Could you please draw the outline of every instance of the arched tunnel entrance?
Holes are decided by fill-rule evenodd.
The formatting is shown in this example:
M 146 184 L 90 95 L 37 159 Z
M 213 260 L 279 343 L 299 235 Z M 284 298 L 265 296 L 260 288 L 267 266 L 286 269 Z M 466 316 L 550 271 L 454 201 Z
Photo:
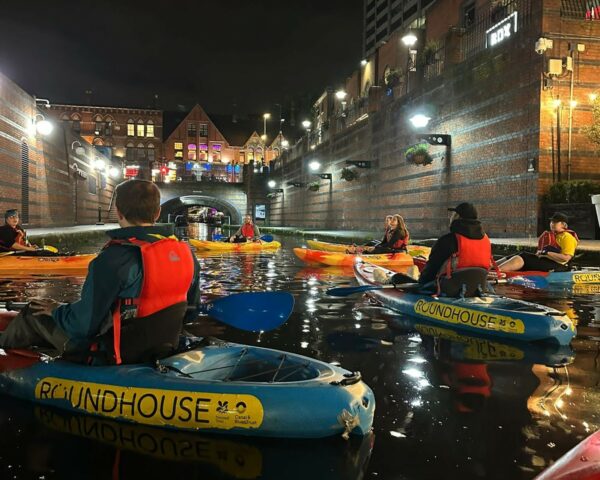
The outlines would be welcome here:
M 173 198 L 164 202 L 161 206 L 160 222 L 167 222 L 170 218 L 172 222 L 178 215 L 183 215 L 187 217 L 191 212 L 201 211 L 203 207 L 210 209 L 216 209 L 217 212 L 222 212 L 224 216 L 230 218 L 230 223 L 239 225 L 242 221 L 242 215 L 238 209 L 230 202 L 213 197 L 200 195 L 187 195 Z

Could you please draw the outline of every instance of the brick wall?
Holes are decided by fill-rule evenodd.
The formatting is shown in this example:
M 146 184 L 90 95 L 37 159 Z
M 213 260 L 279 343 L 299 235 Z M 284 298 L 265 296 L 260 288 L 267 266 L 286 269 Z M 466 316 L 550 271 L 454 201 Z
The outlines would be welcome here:
M 315 177 L 308 171 L 308 163 L 314 158 L 322 162 L 321 172 L 333 173 L 333 183 L 323 180 L 318 193 L 286 186 L 284 195 L 271 200 L 271 223 L 312 228 L 378 230 L 386 214 L 399 213 L 404 216 L 413 236 L 433 236 L 447 230 L 447 208 L 463 201 L 471 201 L 477 205 L 488 232 L 495 236 L 535 236 L 537 232 L 538 192 L 539 182 L 538 171 L 528 172 L 530 161 L 536 164 L 540 145 L 540 103 L 542 58 L 534 52 L 533 46 L 540 33 L 539 12 L 531 12 L 531 22 L 528 29 L 493 49 L 485 49 L 460 64 L 450 67 L 440 76 L 370 114 L 369 118 L 339 133 L 304 156 L 286 160 L 282 169 L 279 161 L 272 175 L 282 181 L 314 181 Z M 407 118 L 423 107 L 428 107 L 432 120 L 424 133 L 452 134 L 451 159 L 447 156 L 444 147 L 430 147 L 435 160 L 429 166 L 418 166 L 407 163 L 404 150 L 417 141 Z M 340 179 L 340 173 L 347 160 L 372 160 L 374 168 L 359 170 L 360 178 L 350 183 Z
M 103 181 L 90 162 L 97 158 L 103 158 L 108 165 L 109 160 L 100 155 L 80 137 L 64 130 L 59 122 L 53 122 L 54 128 L 51 134 L 45 137 L 35 132 L 34 119 L 51 118 L 44 107 L 36 108 L 35 99 L 6 77 L 0 74 L 0 190 L 0 212 L 10 208 L 19 208 L 23 215 L 24 206 L 28 206 L 29 212 L 28 218 L 22 219 L 29 227 L 58 226 L 96 223 L 98 215 L 98 206 L 101 206 L 106 216 L 115 181 L 109 178 Z M 29 154 L 29 167 L 22 171 L 22 154 L 26 149 Z M 72 147 L 76 140 L 86 152 L 80 155 Z M 94 180 L 97 192 L 91 193 L 93 186 L 89 180 L 90 176 Z M 28 192 L 29 202 L 24 203 Z M 72 168 L 76 163 L 77 169 Z

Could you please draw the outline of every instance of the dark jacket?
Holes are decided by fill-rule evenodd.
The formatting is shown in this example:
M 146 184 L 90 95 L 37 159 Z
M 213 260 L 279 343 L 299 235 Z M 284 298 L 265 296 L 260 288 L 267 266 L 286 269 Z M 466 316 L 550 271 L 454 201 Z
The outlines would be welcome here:
M 112 327 L 112 306 L 118 298 L 136 298 L 141 292 L 143 275 L 140 250 L 134 247 L 121 245 L 112 245 L 105 249 L 90 263 L 87 276 L 82 289 L 80 300 L 60 306 L 53 311 L 53 317 L 57 323 L 67 334 L 73 342 L 70 348 L 84 347 L 89 340 Z M 161 227 L 150 226 L 146 227 L 128 227 L 108 231 L 107 235 L 112 239 L 127 239 L 133 237 L 147 241 L 155 241 L 159 239 L 155 235 L 169 236 L 168 232 Z M 197 305 L 199 301 L 199 265 L 194 254 L 194 276 L 187 295 L 188 305 Z M 190 319 L 197 316 L 195 312 L 190 311 L 186 316 Z
M 439 238 L 432 248 L 427 262 L 419 278 L 419 283 L 424 284 L 434 281 L 445 261 L 458 251 L 458 245 L 455 234 L 460 234 L 471 239 L 480 239 L 484 237 L 484 232 L 479 220 L 464 219 L 460 218 L 452 222 L 450 226 L 450 232 Z
M 377 245 L 375 247 L 372 253 L 392 253 L 400 251 L 392 247 L 399 241 L 405 238 L 402 234 L 400 229 L 396 229 L 386 233 L 381 242 Z

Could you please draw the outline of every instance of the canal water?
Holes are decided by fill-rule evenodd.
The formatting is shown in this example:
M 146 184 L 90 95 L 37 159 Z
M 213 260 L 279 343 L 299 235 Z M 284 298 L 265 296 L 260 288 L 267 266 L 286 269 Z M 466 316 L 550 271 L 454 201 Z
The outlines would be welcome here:
M 501 287 L 500 293 L 548 305 L 566 312 L 578 325 L 579 333 L 571 348 L 555 351 L 538 347 L 518 346 L 474 338 L 449 330 L 419 324 L 372 303 L 366 295 L 332 299 L 324 293 L 330 287 L 356 285 L 351 272 L 335 268 L 304 267 L 290 249 L 302 244 L 302 239 L 284 237 L 282 249 L 275 253 L 200 256 L 203 291 L 208 295 L 224 295 L 243 291 L 288 290 L 296 297 L 295 311 L 286 324 L 275 331 L 259 334 L 225 328 L 223 339 L 300 353 L 361 372 L 366 383 L 374 390 L 377 402 L 373 435 L 366 438 L 315 440 L 310 441 L 264 440 L 172 432 L 65 414 L 0 396 L 0 478 L 75 479 L 175 478 L 302 479 L 418 479 L 441 478 L 480 479 L 530 479 L 600 426 L 600 295 L 597 288 L 536 292 L 513 287 Z M 78 298 L 83 278 L 35 277 L 0 280 L 0 300 L 22 300 L 42 296 L 68 302 Z

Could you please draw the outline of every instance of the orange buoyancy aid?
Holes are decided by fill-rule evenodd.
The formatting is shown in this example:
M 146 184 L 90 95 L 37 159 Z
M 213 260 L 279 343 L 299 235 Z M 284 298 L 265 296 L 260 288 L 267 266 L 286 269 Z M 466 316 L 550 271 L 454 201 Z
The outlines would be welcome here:
M 472 239 L 457 233 L 455 235 L 457 241 L 458 249 L 446 263 L 445 268 L 446 277 L 450 278 L 453 270 L 464 268 L 477 267 L 489 270 L 491 264 L 495 266 L 492 254 L 491 243 L 486 233 L 481 239 Z
M 143 279 L 140 293 L 137 298 L 118 299 L 115 304 L 113 312 L 113 336 L 114 360 L 117 365 L 122 363 L 121 346 L 121 331 L 123 327 L 122 321 L 128 321 L 129 336 L 135 343 L 137 338 L 144 338 L 148 345 L 168 343 L 163 338 L 155 338 L 163 335 L 172 337 L 179 335 L 183 316 L 179 319 L 165 319 L 165 322 L 170 321 L 172 325 L 168 336 L 164 330 L 157 336 L 150 319 L 161 321 L 155 317 L 170 307 L 178 304 L 187 303 L 187 294 L 194 276 L 194 264 L 191 251 L 188 245 L 173 238 L 162 238 L 153 242 L 144 241 L 136 238 L 130 238 L 125 240 L 112 240 L 107 245 L 128 245 L 137 247 L 141 250 Z M 135 331 L 142 330 L 140 335 L 131 334 L 132 326 Z M 121 308 L 122 304 L 128 309 L 123 312 Z
M 243 236 L 247 238 L 251 238 L 255 236 L 254 225 L 252 224 L 243 224 L 241 228 L 241 232 Z
M 556 234 L 552 231 L 543 231 L 538 240 L 538 251 L 542 250 L 546 247 L 550 246 L 562 250 L 556 240 Z M 580 240 L 575 231 L 566 228 L 565 232 L 570 233 L 575 239 L 579 244 Z

